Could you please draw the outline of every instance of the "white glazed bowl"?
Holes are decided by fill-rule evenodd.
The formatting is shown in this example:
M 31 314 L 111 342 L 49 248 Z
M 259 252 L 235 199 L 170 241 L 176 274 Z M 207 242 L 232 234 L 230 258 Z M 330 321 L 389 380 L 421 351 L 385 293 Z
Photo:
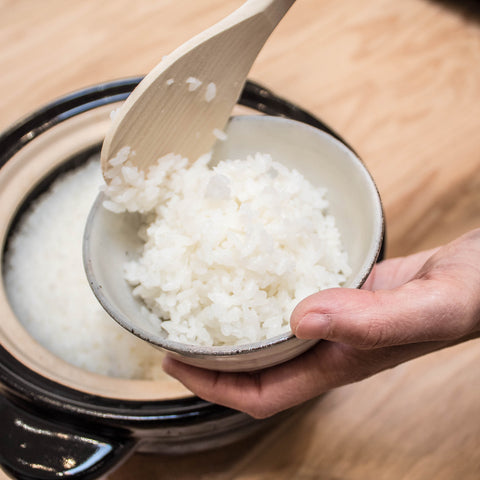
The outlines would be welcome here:
M 380 197 L 373 180 L 366 167 L 356 154 L 342 143 L 324 131 L 300 122 L 283 118 L 258 115 L 232 117 L 226 129 L 228 137 L 225 142 L 218 142 L 213 152 L 212 165 L 223 158 L 242 158 L 257 152 L 270 153 L 273 159 L 299 171 L 315 186 L 328 188 L 327 196 L 347 253 L 352 272 L 344 285 L 349 288 L 359 288 L 366 279 L 377 259 L 382 245 L 384 229 L 384 219 Z M 114 214 L 102 207 L 103 194 L 99 195 L 93 207 L 86 227 L 84 241 L 84 260 L 87 276 L 94 293 L 107 312 L 121 325 L 139 337 L 160 348 L 166 350 L 183 362 L 204 368 L 225 371 L 253 371 L 284 362 L 300 354 L 312 346 L 317 341 L 298 339 L 289 332 L 260 342 L 237 346 L 208 347 L 185 344 L 168 340 L 161 331 L 153 331 L 151 325 L 144 321 L 140 312 L 141 303 L 131 294 L 131 288 L 123 278 L 123 266 L 126 256 L 132 258 L 140 246 L 137 234 L 138 218 L 132 214 Z

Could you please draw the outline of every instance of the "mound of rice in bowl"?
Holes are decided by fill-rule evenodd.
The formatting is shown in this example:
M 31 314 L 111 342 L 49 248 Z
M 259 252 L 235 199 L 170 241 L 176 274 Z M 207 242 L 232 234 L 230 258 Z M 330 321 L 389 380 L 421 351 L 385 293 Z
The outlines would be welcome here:
M 128 157 L 135 154 L 125 147 L 111 160 L 107 175 L 111 180 L 105 190 L 107 198 L 103 206 L 115 212 L 141 212 L 144 222 L 139 234 L 144 242 L 143 252 L 138 259 L 125 263 L 125 278 L 132 286 L 134 295 L 141 298 L 150 311 L 151 321 L 166 332 L 169 339 L 195 345 L 213 346 L 246 344 L 266 339 L 288 331 L 290 314 L 300 300 L 321 289 L 341 286 L 351 271 L 333 217 L 329 215 L 325 189 L 314 188 L 297 170 L 290 170 L 266 154 L 258 153 L 245 159 L 225 160 L 210 168 L 208 154 L 190 165 L 188 160 L 172 154 L 163 157 L 146 174 L 134 167 Z

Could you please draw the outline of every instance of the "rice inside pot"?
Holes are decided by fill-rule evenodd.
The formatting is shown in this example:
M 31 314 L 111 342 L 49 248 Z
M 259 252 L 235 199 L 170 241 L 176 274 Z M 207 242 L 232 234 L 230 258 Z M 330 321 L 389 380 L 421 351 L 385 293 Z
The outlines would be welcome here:
M 94 296 L 87 281 L 82 262 L 82 242 L 85 223 L 92 204 L 103 181 L 98 160 L 94 159 L 85 165 L 59 177 L 45 194 L 39 197 L 22 217 L 20 223 L 10 239 L 5 259 L 4 282 L 10 303 L 17 317 L 26 329 L 39 343 L 65 361 L 91 372 L 115 377 L 137 379 L 158 379 L 166 376 L 161 367 L 162 353 L 126 331 L 107 315 Z

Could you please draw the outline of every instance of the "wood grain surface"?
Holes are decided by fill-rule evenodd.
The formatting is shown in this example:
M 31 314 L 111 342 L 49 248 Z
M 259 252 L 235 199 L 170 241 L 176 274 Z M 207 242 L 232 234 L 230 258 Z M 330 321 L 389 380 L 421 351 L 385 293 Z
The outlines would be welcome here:
M 480 7 L 478 2 L 421 0 L 298 0 L 269 40 L 253 68 L 250 77 L 304 107 L 327 122 L 354 146 L 373 174 L 384 203 L 387 225 L 387 256 L 404 255 L 447 242 L 480 224 Z M 480 479 L 480 344 L 478 340 L 417 359 L 367 380 L 330 392 L 307 407 L 304 411 L 264 435 L 219 450 L 183 457 L 134 455 L 108 478 L 112 480 L 148 479 L 323 480 L 403 479 L 414 480 Z M 84 0 L 76 2 L 61 0 L 0 0 L 0 130 L 47 102 L 72 90 L 112 79 L 146 73 L 162 56 L 238 7 L 242 0 Z

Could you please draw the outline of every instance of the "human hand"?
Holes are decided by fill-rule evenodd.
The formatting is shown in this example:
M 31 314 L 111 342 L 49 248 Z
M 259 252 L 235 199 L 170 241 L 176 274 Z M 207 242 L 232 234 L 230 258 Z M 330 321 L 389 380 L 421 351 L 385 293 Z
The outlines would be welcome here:
M 480 228 L 439 249 L 384 261 L 376 265 L 362 289 L 331 289 L 322 291 L 308 297 L 298 304 L 291 316 L 291 329 L 299 339 L 324 339 L 299 357 L 280 365 L 254 373 L 228 373 L 205 370 L 181 363 L 167 356 L 163 365 L 165 371 L 177 379 L 201 398 L 245 412 L 256 418 L 265 418 L 290 407 L 297 405 L 333 388 L 360 380 L 419 356 L 476 337 L 480 336 Z

